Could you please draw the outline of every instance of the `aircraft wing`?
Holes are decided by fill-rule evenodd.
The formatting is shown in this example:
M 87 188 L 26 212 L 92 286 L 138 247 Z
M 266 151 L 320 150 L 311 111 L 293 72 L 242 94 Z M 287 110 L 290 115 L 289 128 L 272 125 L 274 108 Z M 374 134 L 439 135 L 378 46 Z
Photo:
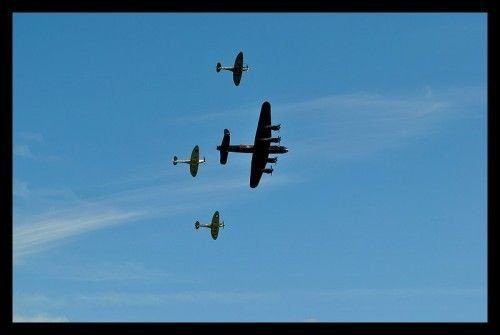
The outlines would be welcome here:
M 234 67 L 235 68 L 241 69 L 243 66 L 243 52 L 239 52 L 235 60 Z
M 190 162 L 190 172 L 193 177 L 194 177 L 197 175 L 199 160 L 199 148 L 197 144 L 193 149 Z
M 219 230 L 219 213 L 220 212 L 216 211 L 213 216 L 211 224 L 211 234 L 213 239 L 216 240 L 218 236 Z
M 239 86 L 241 80 L 242 74 L 242 72 L 238 72 L 234 71 L 233 74 L 233 81 L 236 86 Z
M 233 69 L 234 69 L 233 74 L 233 81 L 236 86 L 238 86 L 241 80 L 242 75 L 243 59 L 243 54 L 241 51 L 236 57 Z
M 271 130 L 269 126 L 271 125 L 271 107 L 270 103 L 266 101 L 262 105 L 261 111 L 256 132 L 254 143 L 254 152 L 252 156 L 251 168 L 250 183 L 250 187 L 255 188 L 259 183 L 263 172 L 262 171 L 265 167 L 267 163 L 267 159 L 269 155 L 269 150 L 270 142 L 265 142 L 258 140 L 262 138 L 267 138 L 271 137 Z

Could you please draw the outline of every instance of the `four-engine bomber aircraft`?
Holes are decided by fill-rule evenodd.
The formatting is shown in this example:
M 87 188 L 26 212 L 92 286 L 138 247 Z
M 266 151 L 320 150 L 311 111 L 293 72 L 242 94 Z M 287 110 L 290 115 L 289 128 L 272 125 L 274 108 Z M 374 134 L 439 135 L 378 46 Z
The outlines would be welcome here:
M 288 148 L 281 146 L 269 145 L 272 143 L 280 143 L 282 137 L 271 137 L 271 131 L 278 131 L 281 125 L 271 125 L 271 107 L 270 103 L 266 101 L 262 105 L 259 119 L 254 142 L 254 145 L 229 145 L 230 141 L 230 133 L 228 129 L 224 129 L 224 136 L 221 145 L 216 147 L 220 152 L 220 164 L 226 164 L 229 152 L 252 153 L 250 184 L 251 189 L 257 187 L 263 173 L 273 174 L 273 168 L 266 168 L 267 163 L 277 164 L 277 157 L 268 158 L 269 154 L 282 154 L 288 152 Z
M 243 52 L 239 52 L 235 60 L 234 66 L 232 67 L 223 67 L 219 61 L 216 66 L 216 71 L 219 72 L 222 70 L 227 70 L 233 72 L 233 81 L 236 86 L 238 86 L 241 80 L 242 75 L 243 71 L 248 71 L 249 68 L 247 64 L 243 65 Z
M 211 232 L 211 235 L 214 240 L 216 240 L 218 236 L 219 230 L 220 227 L 224 228 L 224 222 L 221 223 L 219 220 L 219 213 L 217 210 L 213 215 L 212 219 L 211 224 L 202 224 L 198 221 L 195 222 L 195 228 L 198 229 L 202 227 L 210 228 Z
M 190 160 L 178 160 L 177 156 L 174 156 L 172 161 L 173 165 L 177 165 L 177 163 L 185 163 L 190 165 L 190 172 L 193 177 L 197 176 L 198 168 L 199 164 L 205 163 L 206 161 L 204 156 L 203 160 L 199 160 L 199 148 L 197 144 L 193 149 Z

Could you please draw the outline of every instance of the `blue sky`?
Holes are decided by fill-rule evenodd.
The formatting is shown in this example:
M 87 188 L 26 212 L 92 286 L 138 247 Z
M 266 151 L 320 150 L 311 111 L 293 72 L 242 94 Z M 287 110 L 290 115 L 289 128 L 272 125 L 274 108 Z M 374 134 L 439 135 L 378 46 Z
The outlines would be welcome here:
M 14 321 L 487 321 L 486 247 L 486 14 L 14 14 L 14 291 Z M 226 127 L 232 131 L 231 143 L 252 143 L 261 103 L 271 102 L 273 123 L 281 123 L 282 142 L 291 152 L 281 156 L 272 176 L 265 174 L 256 190 L 248 187 L 251 155 L 230 154 L 227 166 L 219 165 L 217 147 Z M 215 73 L 215 62 L 230 65 L 241 49 L 250 68 L 236 88 L 229 73 Z M 185 165 L 172 166 L 172 155 L 187 158 L 196 143 L 207 160 L 193 179 Z M 195 231 L 194 221 L 208 222 L 216 209 L 227 225 L 214 242 L 207 231 Z

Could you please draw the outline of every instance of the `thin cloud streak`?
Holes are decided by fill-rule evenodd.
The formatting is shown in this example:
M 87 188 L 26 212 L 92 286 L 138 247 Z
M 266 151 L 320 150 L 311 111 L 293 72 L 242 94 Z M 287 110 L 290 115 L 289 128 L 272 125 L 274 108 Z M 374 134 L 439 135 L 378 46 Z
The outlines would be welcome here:
M 51 316 L 44 314 L 37 314 L 33 316 L 23 316 L 25 315 L 14 314 L 13 318 L 13 322 L 28 323 L 26 322 L 45 323 L 67 322 L 69 322 L 68 318 L 67 318 L 63 316 Z
M 155 305 L 173 302 L 198 303 L 202 301 L 214 301 L 224 303 L 243 303 L 251 301 L 265 301 L 275 296 L 275 294 L 271 293 L 239 292 L 215 291 L 187 291 L 189 292 L 171 293 L 147 294 L 139 293 L 108 293 L 97 295 L 80 295 L 75 298 L 80 302 L 95 305 L 127 305 L 131 306 L 140 305 Z
M 307 121 L 284 126 L 287 135 L 283 135 L 291 149 L 290 157 L 299 158 L 321 154 L 331 160 L 362 157 L 386 150 L 397 148 L 439 131 L 445 121 L 457 118 L 485 118 L 485 92 L 481 87 L 461 90 L 447 90 L 439 93 L 435 92 L 430 96 L 426 94 L 414 94 L 397 97 L 384 96 L 376 94 L 358 94 L 330 96 L 308 101 L 281 105 L 277 104 L 273 108 L 278 115 L 286 115 Z
M 64 202 L 61 207 L 27 217 L 22 217 L 15 215 L 13 243 L 14 247 L 14 262 L 18 264 L 20 259 L 31 254 L 40 252 L 59 243 L 82 234 L 135 221 L 156 218 L 164 218 L 187 211 L 191 211 L 209 206 L 207 199 L 214 201 L 243 201 L 252 194 L 233 199 L 231 191 L 248 188 L 248 180 L 240 178 L 232 178 L 221 181 L 217 178 L 213 179 L 201 181 L 195 185 L 185 182 L 135 188 L 85 200 L 79 199 L 70 203 Z M 280 185 L 287 183 L 301 181 L 297 178 L 289 178 L 283 175 L 269 181 L 269 185 Z
M 353 158 L 361 157 L 385 150 L 400 147 L 420 138 L 438 131 L 445 121 L 457 118 L 486 118 L 486 89 L 482 87 L 468 87 L 448 89 L 433 89 L 426 86 L 423 90 L 390 95 L 362 92 L 350 94 L 335 94 L 307 100 L 285 103 L 271 101 L 273 113 L 273 120 L 279 120 L 282 125 L 283 144 L 290 148 L 290 157 L 301 158 L 322 153 L 333 159 Z M 173 122 L 201 123 L 226 121 L 230 118 L 241 118 L 243 114 L 258 113 L 260 105 L 252 104 L 244 107 L 226 108 L 232 112 L 207 112 L 201 115 L 179 119 L 171 120 Z
M 42 155 L 36 152 L 37 150 L 32 151 L 32 148 L 46 145 L 43 135 L 39 133 L 31 132 L 21 132 L 14 135 L 14 142 L 12 150 L 13 156 L 21 158 L 28 159 L 38 162 L 49 163 L 58 162 L 62 160 L 62 157 L 55 155 Z
M 29 142 L 33 142 L 42 143 L 44 140 L 44 138 L 42 134 L 37 132 L 20 132 L 18 135 L 19 139 L 23 141 Z
M 215 112 L 204 110 L 206 111 L 196 111 L 189 113 L 192 115 L 173 118 L 168 118 L 168 122 L 173 124 L 180 125 L 194 124 L 210 122 L 217 121 L 221 119 L 226 119 L 231 116 L 235 117 L 239 117 L 243 114 L 247 114 L 255 112 L 260 110 L 260 103 L 249 103 L 232 108 L 224 108 L 221 112 L 220 110 Z
M 371 297 L 395 297 L 404 298 L 415 297 L 444 296 L 478 297 L 486 293 L 485 289 L 475 288 L 455 288 L 433 287 L 425 287 L 421 288 L 379 288 L 357 289 L 342 289 L 311 292 L 304 292 L 304 294 L 310 297 L 327 300 L 344 299 L 351 299 Z
M 28 187 L 28 183 L 17 179 L 14 179 L 13 184 L 13 196 L 16 197 L 26 197 L 30 195 L 30 191 Z
M 16 262 L 20 257 L 41 251 L 59 241 L 92 231 L 136 220 L 161 216 L 186 209 L 186 205 L 178 202 L 172 204 L 155 206 L 158 202 L 171 201 L 174 195 L 182 199 L 182 195 L 193 191 L 193 189 L 182 189 L 178 191 L 173 188 L 165 189 L 165 185 L 152 187 L 138 188 L 133 190 L 116 193 L 88 201 L 66 205 L 62 208 L 26 218 L 22 221 L 16 220 L 14 227 L 13 241 L 14 247 L 14 261 Z M 193 207 L 192 203 L 189 207 Z
M 419 288 L 381 288 L 320 290 L 280 291 L 223 291 L 217 290 L 209 291 L 205 290 L 199 291 L 167 292 L 149 292 L 127 293 L 116 291 L 106 292 L 95 294 L 87 294 L 65 295 L 56 297 L 36 294 L 20 294 L 15 298 L 20 306 L 28 305 L 33 307 L 42 306 L 51 306 L 55 308 L 62 308 L 76 301 L 84 305 L 99 306 L 126 305 L 130 306 L 159 305 L 172 302 L 197 303 L 205 301 L 224 303 L 243 303 L 251 301 L 269 302 L 284 299 L 289 299 L 312 300 L 317 302 L 326 301 L 356 300 L 370 298 L 374 299 L 391 298 L 420 298 L 454 296 L 468 299 L 481 297 L 486 294 L 486 288 L 457 288 L 435 287 L 423 287 Z
M 14 145 L 13 150 L 14 157 L 15 156 L 27 158 L 34 158 L 34 156 L 29 146 L 25 144 L 21 144 L 19 145 Z
M 14 226 L 13 242 L 14 246 L 14 260 L 21 256 L 42 250 L 46 246 L 51 243 L 91 231 L 107 227 L 132 220 L 138 217 L 140 213 L 112 210 L 99 211 L 82 214 L 63 217 L 55 217 L 39 221 L 35 223 L 18 226 Z
M 310 122 L 294 122 L 289 125 L 284 124 L 283 136 L 291 150 L 283 159 L 290 160 L 321 156 L 325 160 L 358 157 L 396 147 L 436 130 L 441 121 L 455 117 L 485 117 L 481 112 L 470 111 L 470 106 L 476 107 L 484 101 L 484 89 L 450 90 L 442 92 L 431 91 L 394 98 L 373 94 L 334 95 L 297 103 L 273 104 L 273 111 L 281 121 L 285 114 L 296 120 L 306 119 Z M 221 180 L 215 176 L 209 179 L 199 180 L 196 184 L 181 182 L 149 186 L 141 186 L 86 199 L 69 199 L 57 209 L 57 199 L 51 199 L 51 210 L 19 220 L 20 213 L 15 212 L 14 239 L 14 259 L 43 250 L 57 242 L 88 232 L 132 221 L 168 216 L 188 210 L 197 209 L 207 205 L 201 199 L 233 201 L 242 201 L 253 194 L 246 194 L 236 200 L 227 195 L 232 191 L 249 187 L 246 172 L 239 171 L 238 178 Z M 301 175 L 285 175 L 281 174 L 262 180 L 267 186 L 301 182 L 305 177 Z M 18 181 L 13 189 L 16 196 L 34 196 L 38 192 L 28 188 L 26 183 Z
M 189 277 L 171 273 L 146 267 L 142 264 L 135 262 L 126 261 L 117 263 L 109 262 L 100 262 L 96 264 L 79 264 L 77 267 L 73 264 L 65 264 L 55 268 L 49 268 L 52 273 L 49 277 L 57 279 L 67 280 L 81 282 L 90 282 L 94 283 L 111 282 L 117 283 L 135 281 L 143 283 L 166 282 L 197 282 Z

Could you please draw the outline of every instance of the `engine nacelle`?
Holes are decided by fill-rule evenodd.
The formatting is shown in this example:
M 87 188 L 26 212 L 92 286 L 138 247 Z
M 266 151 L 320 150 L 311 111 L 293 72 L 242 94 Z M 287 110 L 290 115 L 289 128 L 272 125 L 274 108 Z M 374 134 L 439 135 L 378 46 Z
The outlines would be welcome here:
M 276 124 L 278 125 L 273 125 L 267 126 L 267 128 L 272 130 L 275 131 L 279 131 L 281 126 L 280 124 Z
M 268 174 L 272 174 L 273 170 L 272 168 L 266 168 L 261 170 L 263 171 L 261 172 Z
M 177 156 L 174 156 L 173 159 L 172 163 L 173 161 L 173 165 L 177 165 L 177 158 L 178 160 Z
M 276 143 L 280 143 L 281 139 L 281 137 L 279 136 L 277 137 L 263 138 L 259 139 L 263 142 Z
M 216 71 L 219 72 L 221 71 L 222 66 L 220 62 L 218 62 L 216 66 Z
M 278 160 L 278 157 L 269 157 L 271 158 L 267 158 L 267 163 L 269 163 L 276 164 Z
M 195 224 L 195 228 L 198 229 L 199 229 L 200 225 L 199 221 L 196 221 Z

